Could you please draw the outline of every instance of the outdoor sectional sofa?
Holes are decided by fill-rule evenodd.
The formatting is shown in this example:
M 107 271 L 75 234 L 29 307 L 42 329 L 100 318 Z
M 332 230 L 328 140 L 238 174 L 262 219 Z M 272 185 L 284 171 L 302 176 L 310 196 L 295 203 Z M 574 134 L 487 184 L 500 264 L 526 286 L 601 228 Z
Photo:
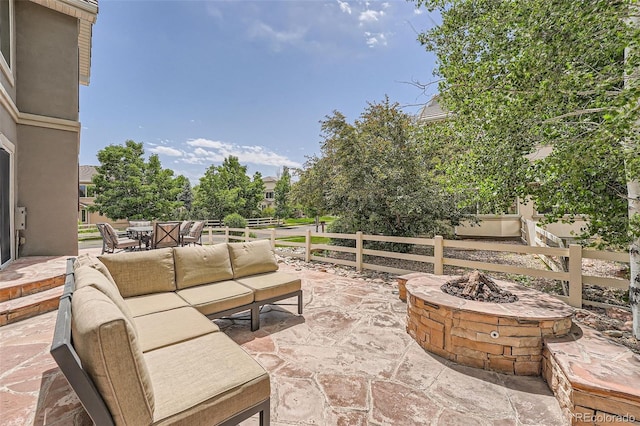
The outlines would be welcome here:
M 261 425 L 268 425 L 270 418 L 270 382 L 268 373 L 210 320 L 245 310 L 251 311 L 251 330 L 259 328 L 259 310 L 262 305 L 297 296 L 298 313 L 302 314 L 301 282 L 297 277 L 279 271 L 270 242 L 262 241 L 161 249 L 96 257 L 85 255 L 69 260 L 64 292 L 61 296 L 51 353 L 95 424 L 100 425 L 234 425 L 258 413 Z

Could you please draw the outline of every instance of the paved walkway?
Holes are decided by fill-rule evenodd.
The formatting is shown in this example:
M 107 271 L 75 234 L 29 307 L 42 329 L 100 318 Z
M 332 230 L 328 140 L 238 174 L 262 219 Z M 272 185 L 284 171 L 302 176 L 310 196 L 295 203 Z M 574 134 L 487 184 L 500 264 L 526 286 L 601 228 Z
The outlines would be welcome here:
M 280 269 L 298 274 L 302 278 L 305 295 L 305 312 L 303 316 L 293 314 L 295 307 L 267 307 L 262 315 L 260 331 L 251 332 L 247 321 L 216 320 L 226 334 L 240 344 L 270 372 L 272 384 L 272 425 L 429 425 L 565 425 L 557 402 L 541 378 L 507 376 L 457 365 L 424 351 L 405 332 L 406 305 L 399 300 L 391 283 L 355 279 L 313 270 L 295 270 L 292 266 L 282 265 Z M 48 353 L 51 341 L 56 312 L 52 312 L 0 328 L 0 423 L 4 425 L 61 425 L 86 423 L 88 418 Z M 253 418 L 242 425 L 253 425 L 258 423 Z

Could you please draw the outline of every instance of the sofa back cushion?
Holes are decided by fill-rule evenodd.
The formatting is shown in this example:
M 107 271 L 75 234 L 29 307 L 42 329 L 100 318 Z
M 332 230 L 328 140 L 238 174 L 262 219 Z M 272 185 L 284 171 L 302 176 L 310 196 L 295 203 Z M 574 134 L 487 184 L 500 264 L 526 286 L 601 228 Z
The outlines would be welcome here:
M 257 240 L 257 241 L 234 243 L 227 243 L 233 269 L 234 278 L 238 278 L 256 274 L 276 271 L 278 266 L 269 240 Z
M 76 269 L 80 266 L 87 266 L 99 271 L 115 285 L 115 282 L 107 267 L 100 261 L 97 257 L 87 253 L 79 255 L 76 259 L 74 263 L 74 269 Z
M 161 249 L 137 252 L 126 252 L 101 256 L 99 258 L 107 267 L 113 277 L 123 298 L 153 293 L 172 291 L 176 291 L 173 252 L 171 248 Z
M 91 286 L 97 289 L 110 298 L 122 312 L 127 320 L 133 324 L 133 314 L 121 295 L 116 285 L 107 279 L 103 274 L 89 266 L 85 265 L 74 268 L 75 289 L 76 290 L 86 286 Z
M 174 248 L 174 255 L 176 275 L 176 285 L 178 289 L 186 288 L 203 284 L 233 279 L 233 272 L 227 246 L 225 243 L 208 246 L 198 246 Z
M 109 297 L 92 286 L 85 286 L 75 291 L 72 297 L 72 335 L 73 343 L 83 367 L 93 381 L 104 400 L 116 424 L 148 424 L 152 422 L 155 402 L 150 376 L 132 324 Z

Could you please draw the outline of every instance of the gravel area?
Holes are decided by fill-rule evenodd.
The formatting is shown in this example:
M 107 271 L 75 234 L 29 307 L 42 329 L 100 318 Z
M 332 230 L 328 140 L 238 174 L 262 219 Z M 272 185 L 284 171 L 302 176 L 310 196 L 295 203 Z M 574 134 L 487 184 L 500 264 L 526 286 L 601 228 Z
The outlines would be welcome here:
M 587 325 L 601 332 L 608 338 L 640 354 L 640 342 L 632 336 L 632 316 L 628 306 L 627 291 L 585 285 L 582 298 L 615 306 L 604 308 L 586 306 L 582 309 L 577 309 L 574 318 L 576 322 Z M 465 249 L 447 249 L 445 251 L 445 257 L 450 258 L 471 260 L 545 270 L 550 268 L 536 255 Z M 368 281 L 385 282 L 394 286 L 397 274 L 386 273 L 369 270 L 357 272 L 354 268 L 321 262 L 306 263 L 300 259 L 287 255 L 292 252 L 304 253 L 304 249 L 278 249 L 281 261 L 299 268 L 314 269 L 362 280 Z M 492 278 L 513 281 L 525 286 L 551 294 L 563 294 L 563 283 L 555 280 L 496 272 L 487 272 Z M 628 277 L 627 265 L 591 259 L 583 259 L 583 273 L 587 275 L 610 277 Z M 425 263 L 405 260 L 366 256 L 365 262 L 389 267 L 420 272 L 433 272 L 433 265 Z M 451 275 L 461 275 L 470 271 L 464 268 L 445 266 L 444 273 Z M 354 260 L 353 254 L 333 252 L 324 255 L 349 260 Z M 432 247 L 416 247 L 414 254 L 432 255 Z M 513 240 L 505 243 L 514 244 Z

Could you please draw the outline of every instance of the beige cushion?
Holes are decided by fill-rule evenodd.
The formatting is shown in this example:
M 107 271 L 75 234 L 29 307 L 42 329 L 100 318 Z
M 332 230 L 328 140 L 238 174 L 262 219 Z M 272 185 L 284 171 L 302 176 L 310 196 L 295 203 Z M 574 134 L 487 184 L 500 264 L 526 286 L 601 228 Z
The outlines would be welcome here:
M 182 343 L 161 348 L 144 354 L 152 378 L 156 401 L 156 410 L 154 414 L 154 424 L 203 425 L 211 425 L 218 424 L 239 412 L 266 400 L 270 395 L 270 385 L 268 373 L 224 333 L 219 332 L 205 335 Z
M 123 297 L 127 297 L 160 292 L 175 291 L 175 276 L 173 256 L 173 250 L 169 248 L 137 252 L 129 252 L 100 256 L 99 258 L 107 267 L 114 279 Z
M 152 420 L 155 407 L 153 390 L 149 372 L 132 325 L 114 303 L 102 292 L 91 286 L 86 286 L 75 291 L 72 298 L 72 338 L 83 367 L 92 379 L 108 407 L 116 424 L 149 424 Z
M 97 257 L 87 253 L 83 253 L 77 257 L 74 263 L 74 270 L 80 266 L 88 266 L 95 269 L 99 271 L 103 274 L 115 285 L 115 282 L 107 267 L 100 261 Z
M 175 248 L 174 253 L 176 276 L 176 285 L 178 289 L 209 283 L 226 280 L 233 278 L 233 272 L 229 256 L 228 246 L 224 243 L 210 246 L 200 246 Z
M 277 271 L 268 273 L 241 278 L 236 280 L 241 284 L 246 286 L 253 290 L 255 301 L 259 301 L 281 296 L 301 289 L 301 281 L 297 276 L 282 272 Z
M 97 270 L 89 266 L 80 266 L 74 270 L 74 274 L 76 290 L 86 286 L 91 286 L 97 289 L 109 297 L 122 312 L 128 321 L 132 323 L 133 319 L 133 315 L 127 304 L 120 294 L 116 285 L 107 279 L 107 277 Z
M 269 240 L 256 240 L 258 241 L 235 243 L 228 243 L 229 252 L 235 278 L 262 273 L 276 271 L 278 266 Z
M 252 290 L 233 281 L 224 281 L 193 287 L 177 291 L 178 295 L 203 314 L 208 315 L 252 303 L 254 299 Z
M 174 292 L 166 292 L 164 293 L 156 293 L 126 298 L 125 303 L 131 311 L 133 317 L 151 314 L 152 313 L 166 311 L 172 309 L 189 306 L 188 303 Z
M 140 337 L 140 345 L 142 352 L 145 352 L 162 347 L 181 342 L 206 334 L 219 331 L 218 326 L 214 324 L 194 308 L 188 307 L 184 307 L 155 313 L 134 318 L 134 322 Z

